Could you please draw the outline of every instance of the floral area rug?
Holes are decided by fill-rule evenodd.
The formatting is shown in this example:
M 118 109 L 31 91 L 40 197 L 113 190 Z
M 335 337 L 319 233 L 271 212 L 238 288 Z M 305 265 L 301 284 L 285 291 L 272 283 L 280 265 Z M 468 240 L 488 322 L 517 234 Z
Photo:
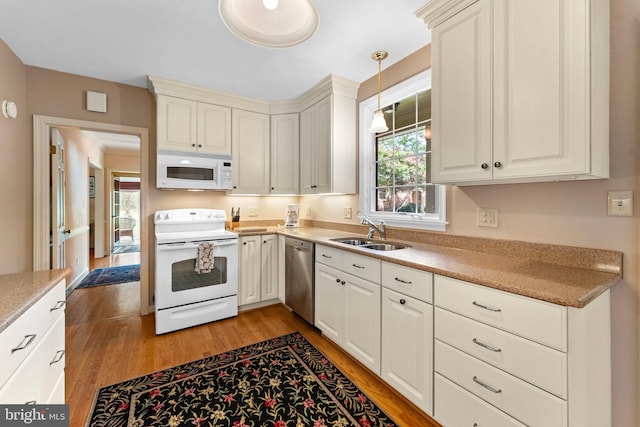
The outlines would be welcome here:
M 102 388 L 97 391 L 92 412 L 86 426 L 171 426 L 256 427 L 341 427 L 352 426 L 391 427 L 397 425 L 383 412 L 340 371 L 298 332 L 276 338 Z

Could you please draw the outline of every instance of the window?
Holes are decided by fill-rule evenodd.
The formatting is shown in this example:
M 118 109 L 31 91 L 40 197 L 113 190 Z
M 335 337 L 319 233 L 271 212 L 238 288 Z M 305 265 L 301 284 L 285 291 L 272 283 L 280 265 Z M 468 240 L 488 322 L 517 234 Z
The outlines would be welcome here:
M 445 217 L 445 186 L 431 184 L 431 143 L 430 139 L 431 123 L 431 94 L 430 69 L 381 93 L 381 108 L 384 113 L 389 131 L 373 135 L 368 130 L 373 114 L 377 108 L 377 95 L 360 103 L 360 209 L 373 219 L 382 220 L 391 225 L 444 231 L 446 226 Z

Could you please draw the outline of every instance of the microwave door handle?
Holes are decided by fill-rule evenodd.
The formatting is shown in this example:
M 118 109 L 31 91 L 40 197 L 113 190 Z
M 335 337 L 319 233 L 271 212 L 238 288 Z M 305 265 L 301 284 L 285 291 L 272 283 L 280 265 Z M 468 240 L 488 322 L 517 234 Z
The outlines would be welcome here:
M 224 246 L 237 245 L 238 243 L 237 239 L 234 239 L 230 240 L 210 241 L 203 241 L 193 242 L 192 245 L 194 247 L 198 247 L 200 243 L 211 243 L 214 245 L 214 249 L 216 247 Z

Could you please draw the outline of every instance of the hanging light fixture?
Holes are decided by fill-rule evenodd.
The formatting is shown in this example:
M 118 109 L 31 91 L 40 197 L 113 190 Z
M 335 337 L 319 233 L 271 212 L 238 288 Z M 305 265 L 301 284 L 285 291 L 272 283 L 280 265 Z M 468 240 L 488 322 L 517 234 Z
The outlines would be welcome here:
M 381 61 L 388 57 L 388 53 L 385 51 L 376 51 L 371 55 L 372 59 L 378 61 L 378 108 L 374 115 L 369 131 L 373 133 L 378 133 L 388 131 L 388 127 L 385 120 L 384 115 L 380 107 L 381 78 Z

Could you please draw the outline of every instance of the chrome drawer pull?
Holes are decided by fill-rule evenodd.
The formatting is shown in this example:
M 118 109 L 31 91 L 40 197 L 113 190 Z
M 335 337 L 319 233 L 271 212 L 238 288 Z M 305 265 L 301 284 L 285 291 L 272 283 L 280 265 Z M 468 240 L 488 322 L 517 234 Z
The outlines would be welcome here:
M 352 266 L 356 268 L 363 269 L 366 267 L 355 264 L 352 264 Z
M 482 304 L 478 303 L 477 301 L 473 301 L 472 304 L 478 307 L 494 312 L 501 312 L 501 309 L 492 307 Z
M 475 338 L 472 339 L 473 343 L 477 344 L 477 345 L 494 352 L 501 352 L 501 350 L 502 349 L 493 347 L 480 341 Z
M 500 389 L 496 389 L 493 387 L 487 384 L 486 384 L 480 380 L 475 376 L 473 377 L 473 381 L 490 391 L 497 394 L 502 392 L 502 390 Z
M 331 259 L 332 257 L 325 254 L 322 254 L 322 257 L 326 258 Z
M 54 311 L 59 309 L 65 306 L 66 302 L 64 301 L 58 301 L 55 306 L 50 309 L 50 311 Z
M 32 343 L 36 336 L 36 334 L 31 334 L 29 335 L 25 335 L 25 336 L 19 345 L 11 350 L 11 353 L 24 349 L 30 345 Z
M 394 280 L 400 282 L 404 284 L 412 284 L 412 282 L 410 281 L 406 281 L 397 277 L 395 277 Z
M 33 401 L 29 401 L 25 402 L 25 405 L 33 405 L 37 404 L 37 401 L 35 400 L 31 400 Z
M 54 358 L 50 363 L 50 366 L 56 363 L 60 362 L 65 354 L 65 351 L 63 350 L 58 350 Z

